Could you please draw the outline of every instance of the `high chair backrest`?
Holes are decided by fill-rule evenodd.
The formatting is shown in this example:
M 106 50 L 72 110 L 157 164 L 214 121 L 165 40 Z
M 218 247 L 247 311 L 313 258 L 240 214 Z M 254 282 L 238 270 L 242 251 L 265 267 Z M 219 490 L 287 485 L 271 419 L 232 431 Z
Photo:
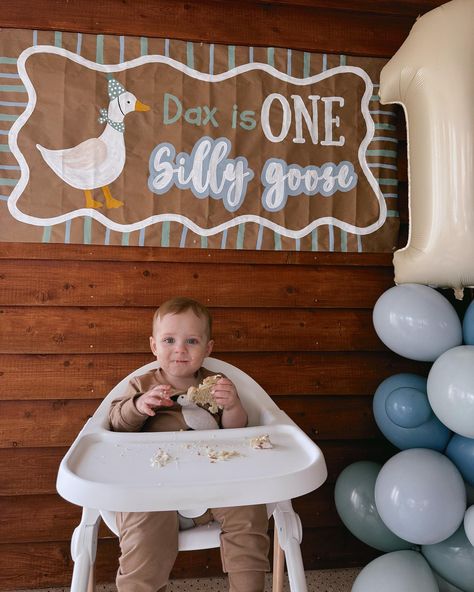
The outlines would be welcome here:
M 224 361 L 209 357 L 203 361 L 203 366 L 212 372 L 224 374 L 235 384 L 243 405 L 248 413 L 248 426 L 265 425 L 277 424 L 283 415 L 287 423 L 289 418 L 282 412 L 258 383 L 240 369 Z M 124 391 L 131 378 L 145 373 L 159 367 L 159 363 L 155 361 L 138 368 L 123 379 L 112 389 L 94 413 L 93 420 L 101 423 L 103 428 L 108 428 L 108 411 L 112 400 L 120 396 Z
M 202 366 L 217 374 L 223 374 L 233 382 L 238 392 L 243 405 L 248 413 L 248 426 L 267 425 L 277 423 L 283 412 L 277 406 L 259 384 L 244 372 L 231 364 L 214 358 L 206 358 Z M 205 526 L 179 532 L 179 550 L 192 550 L 218 547 L 220 530 L 218 524 L 213 524 L 212 527 Z M 96 411 L 93 417 L 103 422 L 107 422 L 107 414 L 111 401 L 121 395 L 132 377 L 140 375 L 159 367 L 159 363 L 155 361 L 138 368 L 117 384 L 110 392 Z M 119 534 L 115 522 L 115 512 L 101 510 L 101 514 L 104 521 L 112 532 Z M 287 423 L 289 418 L 284 413 Z

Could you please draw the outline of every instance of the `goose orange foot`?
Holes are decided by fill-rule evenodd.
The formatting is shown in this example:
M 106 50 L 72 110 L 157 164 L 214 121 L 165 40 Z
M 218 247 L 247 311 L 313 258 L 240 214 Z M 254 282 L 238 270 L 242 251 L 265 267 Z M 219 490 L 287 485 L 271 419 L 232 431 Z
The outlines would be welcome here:
M 101 188 L 105 197 L 106 205 L 107 208 L 111 209 L 120 207 L 124 205 L 122 201 L 115 199 L 111 194 L 110 190 L 108 186 L 105 186 Z
M 84 190 L 86 202 L 86 207 L 89 208 L 96 209 L 101 208 L 103 204 L 93 199 L 91 190 Z

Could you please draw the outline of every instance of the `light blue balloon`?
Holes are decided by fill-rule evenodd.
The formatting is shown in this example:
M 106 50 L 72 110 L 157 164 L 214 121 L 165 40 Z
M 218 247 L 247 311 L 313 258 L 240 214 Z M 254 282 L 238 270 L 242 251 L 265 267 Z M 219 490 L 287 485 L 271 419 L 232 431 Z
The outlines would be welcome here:
M 348 466 L 338 476 L 335 487 L 335 503 L 337 511 L 343 523 L 353 535 L 368 545 L 382 551 L 392 551 L 412 548 L 414 546 L 400 538 L 387 528 L 379 516 L 375 503 L 374 493 L 375 483 L 382 465 L 369 461 L 359 461 Z
M 435 450 L 417 448 L 402 451 L 392 457 L 384 464 L 377 477 L 375 485 L 375 500 L 377 509 L 381 518 L 388 528 L 398 536 L 415 544 L 426 545 L 439 543 L 453 534 L 459 527 L 463 520 L 466 508 L 466 495 L 465 486 L 459 471 L 446 456 Z
M 408 373 L 400 373 L 392 376 L 384 380 L 376 390 L 373 401 L 373 411 L 375 420 L 380 430 L 389 441 L 401 450 L 412 448 L 428 448 L 440 451 L 444 451 L 451 436 L 451 431 L 432 413 L 427 414 L 427 405 L 431 410 L 426 392 L 427 379 L 419 375 Z M 408 390 L 417 391 L 417 400 L 416 409 L 411 417 L 418 422 L 424 415 L 428 416 L 428 420 L 414 427 L 403 427 L 400 423 L 400 416 L 404 413 L 396 413 L 394 407 L 400 392 L 404 395 Z M 405 413 L 405 424 L 410 414 Z M 419 401 L 423 396 L 423 402 Z M 397 422 L 393 421 L 394 416 Z
M 381 295 L 375 304 L 373 311 L 373 322 L 376 333 L 384 344 L 395 353 L 410 359 L 422 361 L 434 361 L 444 352 L 462 343 L 462 329 L 461 322 L 454 308 L 446 298 L 434 289 L 421 284 L 400 284 L 389 289 Z
M 415 428 L 428 421 L 432 415 L 432 411 L 428 401 L 426 392 L 410 387 L 401 387 L 391 392 L 386 399 L 385 407 L 387 415 L 392 422 L 401 427 L 408 428 Z
M 465 437 L 455 433 L 450 440 L 446 449 L 445 453 L 455 465 L 458 469 L 466 482 L 470 485 L 474 485 L 474 439 Z
M 454 432 L 468 438 L 474 438 L 474 345 L 461 345 L 444 352 L 433 364 L 429 372 L 427 382 L 427 390 L 429 402 L 435 414 L 441 422 Z
M 464 530 L 467 538 L 473 547 L 474 545 L 474 505 L 471 505 L 466 511 L 463 522 Z
M 389 553 L 377 558 L 364 567 L 355 580 L 351 592 L 440 592 L 434 575 L 429 566 L 420 553 L 414 551 L 404 550 Z
M 463 340 L 464 344 L 469 345 L 474 345 L 474 301 L 472 301 L 468 307 L 465 313 L 462 324 Z
M 467 538 L 462 525 L 452 536 L 443 541 L 433 545 L 423 545 L 421 551 L 423 555 L 433 569 L 447 581 L 460 589 L 464 592 L 474 592 L 474 547 Z

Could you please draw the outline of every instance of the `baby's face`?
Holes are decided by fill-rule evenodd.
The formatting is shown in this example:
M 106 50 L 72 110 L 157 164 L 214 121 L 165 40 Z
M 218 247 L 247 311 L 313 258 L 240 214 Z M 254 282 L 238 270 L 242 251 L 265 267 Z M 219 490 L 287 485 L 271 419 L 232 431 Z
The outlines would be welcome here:
M 158 317 L 155 323 L 153 335 L 150 339 L 151 348 L 165 375 L 172 383 L 174 379 L 183 379 L 192 378 L 197 370 L 201 367 L 204 359 L 212 350 L 213 342 L 208 339 L 206 321 L 195 315 L 192 309 L 178 314 L 167 314 L 162 319 Z

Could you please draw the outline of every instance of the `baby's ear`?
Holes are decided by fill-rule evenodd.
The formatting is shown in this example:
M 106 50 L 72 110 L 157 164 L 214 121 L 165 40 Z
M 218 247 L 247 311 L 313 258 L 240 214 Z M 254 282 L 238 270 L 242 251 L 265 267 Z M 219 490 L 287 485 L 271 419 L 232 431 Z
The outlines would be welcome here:
M 209 356 L 211 353 L 213 349 L 214 344 L 214 340 L 210 340 L 207 345 L 206 354 L 206 356 Z
M 150 339 L 150 348 L 152 352 L 156 357 L 157 355 L 156 346 L 156 342 L 153 336 L 150 336 L 149 341 Z

